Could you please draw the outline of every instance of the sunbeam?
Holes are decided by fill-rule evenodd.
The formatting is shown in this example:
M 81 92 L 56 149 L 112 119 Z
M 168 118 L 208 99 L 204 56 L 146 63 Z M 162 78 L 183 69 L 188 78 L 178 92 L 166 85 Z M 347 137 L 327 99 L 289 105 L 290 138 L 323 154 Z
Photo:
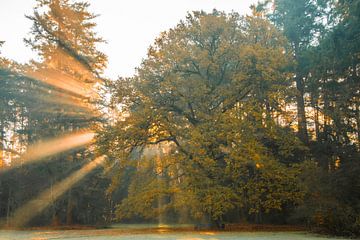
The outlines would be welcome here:
M 81 180 L 88 174 L 98 166 L 103 164 L 105 160 L 105 156 L 100 156 L 69 176 L 63 180 L 57 183 L 52 187 L 47 189 L 21 207 L 17 209 L 12 217 L 9 222 L 10 226 L 17 227 L 22 227 L 35 216 L 40 213 L 69 189 Z
M 47 157 L 54 155 L 73 149 L 84 146 L 91 143 L 96 133 L 89 131 L 76 131 L 78 132 L 68 134 L 52 139 L 38 142 L 28 147 L 27 151 L 20 157 L 20 159 L 13 163 L 11 163 L 11 168 L 21 165 L 33 163 L 41 160 Z
M 70 53 L 59 48 L 57 48 L 52 54 L 47 65 L 41 67 L 35 68 L 31 68 L 25 73 L 30 77 L 37 80 L 68 92 L 76 95 L 83 98 L 96 98 L 99 96 L 97 92 L 94 88 L 94 84 L 102 81 L 102 79 L 93 75 L 97 75 L 92 71 L 90 66 L 84 66 L 84 59 L 78 59 L 71 55 Z
M 30 77 L 48 84 L 60 89 L 67 91 L 73 94 L 75 94 L 84 98 L 87 98 L 96 95 L 95 91 L 89 86 L 76 80 L 71 76 L 70 75 L 58 70 L 52 69 L 41 69 L 41 71 L 37 71 L 29 72 L 27 73 L 29 77 Z

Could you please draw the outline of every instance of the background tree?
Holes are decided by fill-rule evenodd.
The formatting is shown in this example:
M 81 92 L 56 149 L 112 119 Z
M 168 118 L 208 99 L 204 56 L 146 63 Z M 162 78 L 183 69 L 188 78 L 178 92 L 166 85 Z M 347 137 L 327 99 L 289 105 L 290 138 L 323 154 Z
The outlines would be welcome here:
M 309 48 L 317 42 L 318 38 L 322 31 L 323 27 L 323 11 L 326 6 L 325 1 L 302 0 L 298 1 L 290 0 L 276 0 L 272 2 L 273 11 L 271 12 L 269 17 L 274 24 L 281 29 L 291 45 L 296 63 L 294 70 L 294 77 L 297 89 L 296 100 L 297 111 L 298 133 L 300 138 L 304 143 L 308 143 L 308 138 L 306 114 L 306 99 L 304 99 L 305 94 L 306 83 L 308 76 L 306 71 L 308 66 L 307 52 Z
M 8 111 L 1 118 L 1 126 L 6 135 L 1 143 L 7 143 L 8 152 L 6 157 L 7 165 L 16 165 L 22 161 L 20 156 L 31 144 L 68 133 L 91 128 L 101 120 L 101 116 L 95 105 L 99 99 L 97 89 L 102 83 L 101 74 L 106 65 L 106 56 L 101 52 L 97 50 L 97 44 L 104 41 L 96 36 L 94 29 L 96 25 L 92 20 L 96 17 L 88 11 L 89 4 L 85 2 L 58 0 L 45 1 L 38 0 L 33 15 L 26 17 L 33 22 L 30 37 L 24 41 L 39 53 L 40 62 L 33 61 L 28 65 L 21 66 L 8 64 L 1 72 L 1 89 L 0 96 L 5 99 L 2 102 Z M 14 211 L 45 188 L 50 188 L 53 184 L 77 170 L 93 158 L 94 152 L 85 148 L 80 148 L 48 158 L 48 162 L 24 166 L 12 170 L 2 174 L 2 191 L 0 197 L 4 207 L 1 212 L 1 216 L 9 218 Z M 43 213 L 40 218 L 33 219 L 29 224 L 70 224 L 77 223 L 92 224 L 104 222 L 103 211 L 94 212 L 94 206 L 98 203 L 103 206 L 102 210 L 107 208 L 108 201 L 104 195 L 106 180 L 98 172 L 92 182 L 86 181 L 93 187 L 88 189 L 88 194 L 84 194 L 84 186 L 77 185 L 58 200 L 53 202 L 50 208 Z M 89 193 L 94 193 L 94 188 L 99 190 L 96 196 Z M 93 212 L 94 216 L 89 216 L 89 211 Z M 16 189 L 24 189 L 27 191 L 16 191 Z
M 359 204 L 356 192 L 358 188 L 353 176 L 359 172 L 359 126 L 358 122 L 359 110 L 359 41 L 358 28 L 354 26 L 359 24 L 359 18 L 360 6 L 356 1 L 340 1 L 332 5 L 332 21 L 328 24 L 331 26 L 323 37 L 318 46 L 313 49 L 313 57 L 311 63 L 314 67 L 310 69 L 311 76 L 311 90 L 317 95 L 316 102 L 320 118 L 317 141 L 313 148 L 314 155 L 319 163 L 327 172 L 323 185 L 320 189 L 325 188 L 321 194 L 330 196 L 331 201 L 323 201 L 321 206 L 314 210 L 323 217 L 323 224 L 331 233 L 352 235 L 358 234 Z M 325 194 L 326 189 L 330 191 Z
M 304 173 L 307 177 L 306 184 L 310 190 L 305 204 L 301 209 L 308 214 L 305 218 L 314 225 L 320 225 L 330 232 L 338 234 L 358 234 L 358 201 L 353 199 L 356 184 L 351 187 L 345 187 L 347 183 L 354 181 L 352 176 L 358 172 L 359 146 L 358 132 L 359 78 L 359 39 L 358 35 L 359 13 L 359 3 L 355 1 L 292 1 L 275 1 L 270 17 L 293 44 L 297 65 L 294 74 L 303 78 L 303 89 L 308 97 L 307 120 L 310 132 L 314 132 L 309 154 L 317 163 L 320 168 L 315 171 L 303 169 Z M 312 173 L 321 176 L 320 181 L 313 179 Z M 297 42 L 299 47 L 295 48 Z

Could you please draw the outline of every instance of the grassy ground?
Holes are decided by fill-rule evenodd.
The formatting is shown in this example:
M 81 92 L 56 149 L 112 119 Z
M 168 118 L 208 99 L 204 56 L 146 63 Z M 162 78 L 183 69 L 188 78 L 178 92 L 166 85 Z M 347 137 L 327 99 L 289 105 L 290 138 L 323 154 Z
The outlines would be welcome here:
M 48 230 L 81 230 L 110 229 L 115 231 L 136 232 L 145 232 L 143 233 L 152 232 L 194 232 L 206 232 L 210 230 L 217 232 L 291 232 L 304 231 L 308 230 L 303 226 L 287 225 L 254 224 L 225 224 L 225 229 L 221 229 L 212 228 L 206 229 L 196 230 L 194 225 L 190 224 L 176 224 L 172 225 L 158 224 L 115 224 L 107 227 L 103 226 L 68 225 L 54 226 L 28 227 L 24 228 L 18 228 L 6 227 L 0 229 L 7 230 L 41 230 L 39 231 Z

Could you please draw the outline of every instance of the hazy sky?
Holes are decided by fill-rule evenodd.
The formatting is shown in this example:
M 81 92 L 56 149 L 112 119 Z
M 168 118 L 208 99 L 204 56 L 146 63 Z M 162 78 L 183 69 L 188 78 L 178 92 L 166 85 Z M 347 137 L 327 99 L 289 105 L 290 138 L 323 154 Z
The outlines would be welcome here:
M 214 8 L 228 12 L 233 10 L 240 13 L 249 13 L 249 6 L 258 0 L 126 0 L 90 0 L 92 13 L 101 14 L 96 20 L 98 24 L 96 30 L 108 43 L 99 48 L 109 56 L 109 63 L 106 75 L 113 78 L 120 76 L 131 76 L 134 72 L 134 68 L 138 66 L 146 55 L 148 47 L 161 32 L 175 26 L 179 21 L 185 17 L 188 11 L 199 10 L 211 11 Z M 27 47 L 23 44 L 23 38 L 27 36 L 31 26 L 31 22 L 23 16 L 31 14 L 36 0 L 0 0 L 0 40 L 6 41 L 1 51 L 4 56 L 22 63 L 27 61 L 36 55 Z

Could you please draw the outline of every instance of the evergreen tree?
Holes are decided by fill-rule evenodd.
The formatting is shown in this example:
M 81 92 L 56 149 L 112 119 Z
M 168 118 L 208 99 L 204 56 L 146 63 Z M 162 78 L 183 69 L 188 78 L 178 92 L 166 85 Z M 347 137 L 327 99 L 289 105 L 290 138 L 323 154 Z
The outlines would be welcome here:
M 297 91 L 296 97 L 298 129 L 299 137 L 304 143 L 308 143 L 309 137 L 308 138 L 306 111 L 306 99 L 304 98 L 306 91 L 306 82 L 308 77 L 307 72 L 308 65 L 307 52 L 310 47 L 317 44 L 318 38 L 322 31 L 323 27 L 323 12 L 326 5 L 326 1 L 300 0 L 276 0 L 272 2 L 272 11 L 269 16 L 269 17 L 283 32 L 286 37 L 289 41 L 293 50 L 294 57 L 296 61 L 296 65 L 294 71 L 294 75 Z
M 8 149 L 15 150 L 21 146 L 16 157 L 11 157 L 10 165 L 14 165 L 21 160 L 20 156 L 28 146 L 39 141 L 61 136 L 62 134 L 89 128 L 99 122 L 100 113 L 95 109 L 98 98 L 97 88 L 102 84 L 101 74 L 106 65 L 106 56 L 101 52 L 97 50 L 97 44 L 104 41 L 97 36 L 93 28 L 97 25 L 92 21 L 96 16 L 88 11 L 89 4 L 85 2 L 55 0 L 47 1 L 38 0 L 32 16 L 26 17 L 33 22 L 30 37 L 24 41 L 39 53 L 40 62 L 32 61 L 29 65 L 19 66 L 18 71 L 15 64 L 8 64 L 7 68 L 0 77 L 2 82 L 0 96 L 7 98 L 3 101 L 9 110 L 5 115 L 8 119 L 1 123 L 7 135 L 12 137 L 11 141 L 13 145 Z M 9 202 L 6 215 L 9 217 L 14 210 L 36 195 L 38 191 L 52 186 L 55 182 L 77 170 L 89 160 L 93 158 L 94 153 L 83 147 L 48 158 L 48 163 L 33 164 L 11 171 L 8 176 L 16 175 L 18 180 L 14 182 L 4 180 L 4 187 L 9 190 L 7 194 L 1 196 L 2 201 L 7 202 L 8 199 L 16 198 L 16 202 Z M 95 200 L 88 197 L 79 198 L 75 197 L 84 190 L 82 186 L 76 186 L 67 192 L 66 196 L 53 203 L 49 211 L 44 212 L 43 220 L 35 219 L 29 224 L 42 224 L 51 222 L 66 224 L 79 223 L 99 223 L 102 219 L 101 214 L 90 218 L 80 214 L 77 218 L 74 213 L 78 211 L 89 211 L 80 207 L 82 205 L 91 206 L 90 202 Z M 14 193 L 15 189 L 20 187 L 31 190 L 32 194 L 26 191 Z M 26 187 L 30 178 L 34 178 L 32 187 Z M 97 199 L 106 202 L 105 195 Z M 104 182 L 98 174 L 96 179 L 100 182 Z

